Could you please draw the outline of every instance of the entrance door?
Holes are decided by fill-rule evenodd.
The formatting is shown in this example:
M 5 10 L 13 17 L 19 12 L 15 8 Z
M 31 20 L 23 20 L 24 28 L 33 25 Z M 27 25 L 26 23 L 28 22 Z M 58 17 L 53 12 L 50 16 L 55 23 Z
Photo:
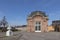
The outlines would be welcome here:
M 35 25 L 35 32 L 41 32 L 41 29 L 40 22 L 36 22 Z

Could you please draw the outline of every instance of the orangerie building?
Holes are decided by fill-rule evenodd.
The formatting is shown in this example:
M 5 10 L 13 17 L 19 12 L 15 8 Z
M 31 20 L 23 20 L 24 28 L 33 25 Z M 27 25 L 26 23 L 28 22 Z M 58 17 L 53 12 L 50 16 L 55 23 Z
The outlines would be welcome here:
M 27 31 L 30 32 L 47 32 L 48 28 L 48 17 L 44 12 L 40 11 L 35 11 L 31 12 L 32 13 L 28 16 L 27 21 Z

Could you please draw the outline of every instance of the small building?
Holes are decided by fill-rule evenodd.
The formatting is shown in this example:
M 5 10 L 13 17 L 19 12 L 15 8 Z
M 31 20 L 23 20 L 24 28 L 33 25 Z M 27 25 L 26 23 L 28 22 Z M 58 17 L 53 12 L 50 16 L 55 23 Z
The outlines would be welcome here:
M 54 28 L 55 33 L 56 32 L 60 32 L 60 20 L 54 20 L 56 21 L 52 21 L 52 25 Z
M 32 13 L 28 16 L 27 21 L 27 31 L 30 32 L 47 32 L 48 28 L 48 17 L 44 12 L 40 11 L 35 11 L 31 12 Z
M 48 32 L 54 32 L 54 28 L 51 24 L 49 27 L 48 25 Z
M 26 31 L 27 27 L 26 29 L 26 25 L 21 25 L 23 26 L 16 26 L 15 28 L 18 30 L 22 31 Z

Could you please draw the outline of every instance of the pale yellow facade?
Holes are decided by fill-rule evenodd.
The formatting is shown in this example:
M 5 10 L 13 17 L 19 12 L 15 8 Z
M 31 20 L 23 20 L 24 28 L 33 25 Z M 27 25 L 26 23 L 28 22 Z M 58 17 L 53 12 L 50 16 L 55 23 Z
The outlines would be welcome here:
M 53 32 L 54 31 L 54 27 L 52 26 L 48 26 L 48 32 Z

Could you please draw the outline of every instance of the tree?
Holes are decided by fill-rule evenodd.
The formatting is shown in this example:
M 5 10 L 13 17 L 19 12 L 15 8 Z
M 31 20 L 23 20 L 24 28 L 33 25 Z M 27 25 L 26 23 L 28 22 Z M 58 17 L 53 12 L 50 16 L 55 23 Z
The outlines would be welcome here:
M 8 26 L 8 22 L 6 20 L 5 15 L 2 20 L 0 22 L 0 26 L 3 27 L 2 30 L 2 32 L 4 32 L 8 29 L 5 28 Z

